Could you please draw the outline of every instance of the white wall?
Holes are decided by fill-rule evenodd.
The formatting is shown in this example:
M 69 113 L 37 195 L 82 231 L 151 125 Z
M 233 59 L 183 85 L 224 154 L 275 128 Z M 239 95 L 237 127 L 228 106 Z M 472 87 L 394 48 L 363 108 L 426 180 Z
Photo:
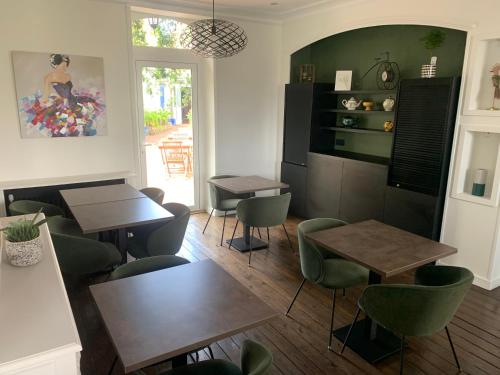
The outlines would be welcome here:
M 281 159 L 276 156 L 276 145 L 282 141 L 278 137 L 276 125 L 278 116 L 278 100 L 281 84 L 279 77 L 279 63 L 281 39 L 281 27 L 275 24 L 233 20 L 245 29 L 249 41 L 246 49 L 236 56 L 215 61 L 215 149 L 216 161 L 215 168 L 217 174 L 235 174 L 246 175 L 257 174 L 273 178 L 276 177 L 276 165 Z
M 499 2 L 495 0 L 486 0 L 473 2 L 468 0 L 423 0 L 411 5 L 407 1 L 396 2 L 389 0 L 372 0 L 370 1 L 354 1 L 350 4 L 330 8 L 324 7 L 320 11 L 288 19 L 283 25 L 282 35 L 281 74 L 281 88 L 289 81 L 290 55 L 297 50 L 315 41 L 337 33 L 357 28 L 383 24 L 423 24 L 449 27 L 467 31 L 472 36 L 489 32 L 500 38 L 500 26 L 496 15 L 499 9 Z M 500 285 L 500 255 L 497 250 L 498 214 L 498 207 L 486 206 L 451 198 L 448 192 L 442 232 L 442 241 L 458 248 L 458 255 L 444 259 L 443 263 L 467 266 L 476 276 L 475 283 L 486 288 L 490 288 Z M 462 106 L 457 121 L 456 140 L 458 136 L 460 124 L 477 124 L 486 123 L 500 126 L 499 120 L 478 116 L 462 116 Z M 278 128 L 280 140 L 282 135 L 283 91 L 280 96 Z M 461 97 L 464 97 L 464 88 L 468 78 L 467 67 L 468 60 L 475 58 L 466 54 Z M 281 143 L 277 142 L 277 159 L 281 154 Z M 469 39 L 468 51 L 472 50 Z M 451 179 L 448 191 L 451 191 Z M 452 164 L 450 171 L 455 170 Z
M 128 37 L 125 6 L 77 0 L 16 0 L 3 4 L 0 14 L 0 187 L 16 186 L 16 181 L 23 185 L 36 184 L 36 179 L 48 179 L 52 181 L 67 180 L 71 175 L 76 181 L 86 175 L 126 175 L 134 170 L 134 155 L 132 151 L 132 127 L 128 51 Z M 61 139 L 21 139 L 20 135 L 11 56 L 11 50 L 46 52 L 60 52 L 72 55 L 82 55 L 103 57 L 104 61 L 108 132 L 107 136 Z

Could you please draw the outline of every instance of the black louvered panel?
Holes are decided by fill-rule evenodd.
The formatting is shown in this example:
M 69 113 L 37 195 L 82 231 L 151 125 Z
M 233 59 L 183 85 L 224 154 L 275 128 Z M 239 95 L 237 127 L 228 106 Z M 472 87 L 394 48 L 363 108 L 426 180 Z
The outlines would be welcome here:
M 452 128 L 455 108 L 454 104 L 454 91 L 456 87 L 456 81 L 452 78 L 440 78 L 438 79 L 414 79 L 401 81 L 395 118 L 395 131 L 391 162 L 389 172 L 389 185 L 403 188 L 436 196 L 439 194 L 443 178 L 443 173 L 447 173 L 448 146 L 450 133 Z

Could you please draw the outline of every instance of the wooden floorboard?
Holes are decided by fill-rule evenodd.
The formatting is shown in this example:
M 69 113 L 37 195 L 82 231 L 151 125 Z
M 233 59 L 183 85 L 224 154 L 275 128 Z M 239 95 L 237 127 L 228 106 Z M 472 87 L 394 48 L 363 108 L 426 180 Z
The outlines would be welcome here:
M 343 357 L 327 350 L 332 298 L 331 291 L 306 283 L 289 316 L 285 317 L 284 313 L 302 279 L 298 254 L 296 227 L 300 220 L 292 217 L 287 220 L 286 227 L 292 239 L 293 251 L 289 246 L 282 227 L 271 228 L 270 249 L 253 252 L 252 267 L 248 267 L 248 255 L 229 249 L 227 245 L 220 246 L 222 217 L 213 217 L 203 235 L 202 230 L 209 215 L 196 214 L 191 217 L 182 249 L 178 254 L 193 262 L 209 258 L 215 261 L 277 311 L 281 313 L 279 317 L 264 325 L 215 343 L 211 346 L 215 356 L 239 363 L 241 342 L 249 338 L 265 344 L 273 353 L 275 360 L 270 374 L 289 375 L 358 374 L 399 374 L 399 356 L 390 357 L 373 367 L 347 348 Z M 500 374 L 500 290 L 486 291 L 473 286 L 449 327 L 464 373 L 471 374 Z M 96 310 L 88 289 L 89 284 L 104 281 L 106 276 L 102 275 L 86 280 L 65 278 L 72 306 L 83 347 L 81 366 L 82 375 L 99 375 L 107 373 L 114 357 L 114 351 Z M 408 338 L 405 359 L 405 374 L 457 374 L 452 353 L 445 333 L 441 332 L 430 337 Z M 335 327 L 340 327 L 351 322 L 362 287 L 349 289 L 345 297 L 338 297 L 335 314 Z M 229 239 L 235 224 L 235 217 L 227 217 L 225 239 Z M 409 273 L 384 282 L 411 282 L 413 274 Z M 206 349 L 200 352 L 200 359 L 206 359 L 210 356 Z M 334 350 L 339 351 L 341 344 L 334 339 Z M 113 374 L 123 374 L 123 370 L 118 365 Z M 263 238 L 267 240 L 266 233 L 262 231 Z M 241 226 L 236 233 L 241 236 Z M 150 369 L 153 375 L 157 369 Z

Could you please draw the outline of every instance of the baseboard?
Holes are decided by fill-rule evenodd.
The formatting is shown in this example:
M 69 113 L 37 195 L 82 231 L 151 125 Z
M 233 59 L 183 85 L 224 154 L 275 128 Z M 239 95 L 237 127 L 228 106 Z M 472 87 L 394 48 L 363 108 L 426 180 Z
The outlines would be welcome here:
M 500 286 L 500 278 L 494 279 L 495 280 L 490 280 L 486 278 L 474 274 L 473 286 L 474 285 L 484 289 L 489 290 L 495 289 L 495 288 Z M 442 261 L 435 262 L 439 265 L 449 265 Z

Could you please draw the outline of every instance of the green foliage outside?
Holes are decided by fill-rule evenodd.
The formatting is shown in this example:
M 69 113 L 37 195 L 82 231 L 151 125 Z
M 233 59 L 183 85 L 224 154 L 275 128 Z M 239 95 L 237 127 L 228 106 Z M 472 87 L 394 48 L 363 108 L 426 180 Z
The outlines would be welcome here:
M 158 128 L 163 129 L 166 125 L 168 123 L 168 119 L 172 116 L 172 112 L 165 110 L 157 110 L 155 111 L 144 111 L 144 122 L 145 126 L 153 128 Z
M 147 45 L 146 38 L 146 33 L 143 28 L 143 20 L 136 20 L 132 22 L 132 42 L 134 46 L 145 46 Z
M 24 219 L 17 221 L 12 222 L 6 227 L 0 230 L 4 231 L 7 240 L 11 242 L 23 242 L 32 240 L 38 237 L 40 233 L 39 226 L 45 223 L 48 220 L 46 219 L 36 222 L 36 218 L 37 219 L 42 210 L 40 209 L 33 219 L 30 220 Z

